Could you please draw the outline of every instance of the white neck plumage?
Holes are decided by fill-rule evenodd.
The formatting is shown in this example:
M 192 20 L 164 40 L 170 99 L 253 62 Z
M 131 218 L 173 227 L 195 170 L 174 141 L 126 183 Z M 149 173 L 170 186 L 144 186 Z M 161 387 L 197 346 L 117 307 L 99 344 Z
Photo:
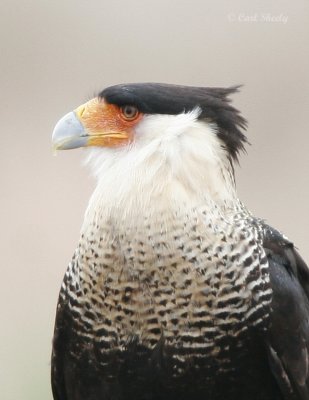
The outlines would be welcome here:
M 97 186 L 90 201 L 85 218 L 85 224 L 95 219 L 106 220 L 111 218 L 121 221 L 128 218 L 132 220 L 141 215 L 162 212 L 170 208 L 194 208 L 206 203 L 214 203 L 220 207 L 236 207 L 238 201 L 236 193 L 232 166 L 227 153 L 216 133 L 214 125 L 198 120 L 199 110 L 195 108 L 192 112 L 175 115 L 147 115 L 136 129 L 134 142 L 127 146 L 119 148 L 95 148 L 91 150 L 87 161 L 90 163 L 98 180 Z

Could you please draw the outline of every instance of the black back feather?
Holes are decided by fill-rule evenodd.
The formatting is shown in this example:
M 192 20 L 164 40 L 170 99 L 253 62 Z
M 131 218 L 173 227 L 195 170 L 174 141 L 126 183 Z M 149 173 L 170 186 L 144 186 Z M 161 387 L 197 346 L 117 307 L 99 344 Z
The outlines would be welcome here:
M 309 271 L 308 267 L 296 250 L 293 244 L 275 229 L 264 223 L 264 248 L 268 258 L 270 278 L 273 294 L 271 320 L 271 327 L 268 334 L 267 347 L 270 367 L 285 400 L 309 400 L 309 394 Z
M 99 98 L 103 98 L 109 103 L 121 106 L 126 105 L 135 105 L 142 113 L 149 114 L 166 114 L 175 115 L 181 113 L 190 111 L 199 106 L 201 113 L 199 118 L 216 124 L 218 128 L 217 133 L 218 137 L 222 140 L 223 144 L 233 159 L 237 159 L 237 155 L 239 151 L 244 149 L 244 144 L 248 141 L 242 131 L 246 128 L 246 121 L 241 115 L 237 109 L 231 106 L 229 96 L 239 90 L 239 86 L 227 88 L 214 88 L 185 86 L 157 83 L 135 83 L 133 84 L 122 84 L 106 88 L 99 94 Z

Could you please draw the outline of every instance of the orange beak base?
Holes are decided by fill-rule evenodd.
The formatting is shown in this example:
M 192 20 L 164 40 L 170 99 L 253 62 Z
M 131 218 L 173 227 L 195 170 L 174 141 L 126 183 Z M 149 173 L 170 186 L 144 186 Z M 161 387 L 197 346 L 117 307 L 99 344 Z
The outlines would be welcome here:
M 142 115 L 138 114 L 133 120 L 129 120 L 124 117 L 122 111 L 117 105 L 106 103 L 105 101 L 95 98 L 80 106 L 73 112 L 69 113 L 58 122 L 54 130 L 52 139 L 55 150 L 70 149 L 78 147 L 95 146 L 113 147 L 117 146 L 126 145 L 133 140 L 134 128 L 137 122 L 141 119 Z

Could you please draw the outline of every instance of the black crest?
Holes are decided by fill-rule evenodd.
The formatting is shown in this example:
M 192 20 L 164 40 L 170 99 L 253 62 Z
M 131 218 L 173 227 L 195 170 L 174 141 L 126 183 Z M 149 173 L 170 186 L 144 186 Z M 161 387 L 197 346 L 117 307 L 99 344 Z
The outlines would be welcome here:
M 109 103 L 121 106 L 127 104 L 136 106 L 142 112 L 146 114 L 168 114 L 175 115 L 184 112 L 190 111 L 197 107 L 201 108 L 201 113 L 198 119 L 203 119 L 215 123 L 218 127 L 217 134 L 224 144 L 232 158 L 237 159 L 237 155 L 239 151 L 244 149 L 244 145 L 247 141 L 246 137 L 241 131 L 246 128 L 246 121 L 241 115 L 237 109 L 231 106 L 229 96 L 238 91 L 239 87 L 219 88 L 195 87 L 156 83 L 137 83 L 133 84 L 122 84 L 110 87 L 105 89 L 99 94 L 99 98 L 103 98 Z

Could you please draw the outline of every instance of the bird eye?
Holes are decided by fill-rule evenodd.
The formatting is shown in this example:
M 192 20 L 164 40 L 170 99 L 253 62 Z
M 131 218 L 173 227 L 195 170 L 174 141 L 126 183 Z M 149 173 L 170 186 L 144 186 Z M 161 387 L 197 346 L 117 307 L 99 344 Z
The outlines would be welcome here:
M 131 120 L 135 119 L 138 115 L 139 114 L 138 109 L 134 106 L 130 105 L 126 105 L 121 107 L 121 113 L 123 117 L 127 120 Z

